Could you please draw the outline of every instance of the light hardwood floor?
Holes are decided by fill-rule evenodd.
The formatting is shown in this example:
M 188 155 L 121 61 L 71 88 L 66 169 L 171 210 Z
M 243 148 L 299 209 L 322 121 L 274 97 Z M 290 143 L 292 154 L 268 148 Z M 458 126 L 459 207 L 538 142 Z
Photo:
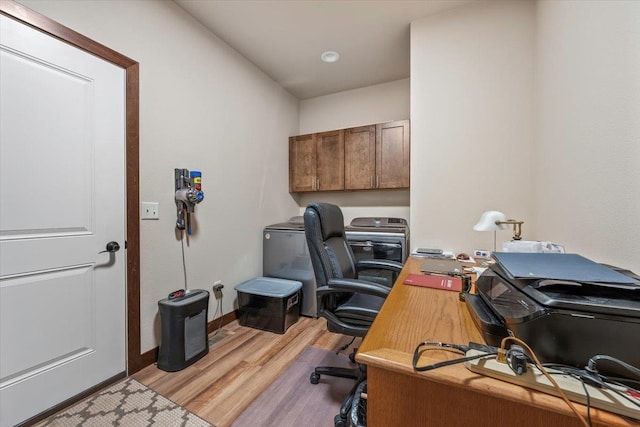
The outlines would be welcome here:
M 145 368 L 132 377 L 178 404 L 218 427 L 227 427 L 275 380 L 306 347 L 312 346 L 335 351 L 350 341 L 350 337 L 327 332 L 325 319 L 301 318 L 283 334 L 277 334 L 240 326 L 236 320 L 221 328 L 221 332 L 225 337 L 211 345 L 207 355 L 192 365 L 178 372 L 170 373 L 160 370 L 154 365 Z M 343 352 L 346 357 L 353 347 L 359 345 L 360 338 L 353 345 Z

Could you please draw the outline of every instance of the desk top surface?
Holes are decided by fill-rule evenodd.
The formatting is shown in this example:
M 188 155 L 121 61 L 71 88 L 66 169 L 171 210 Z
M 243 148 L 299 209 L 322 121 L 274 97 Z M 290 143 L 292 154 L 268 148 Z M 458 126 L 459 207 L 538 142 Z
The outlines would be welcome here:
M 466 344 L 470 341 L 484 343 L 483 338 L 475 326 L 464 302 L 460 301 L 458 292 L 402 284 L 409 273 L 419 273 L 421 264 L 425 259 L 409 257 L 404 268 L 371 329 L 360 348 L 359 352 L 367 352 L 374 349 L 387 348 L 412 354 L 417 344 L 426 340 L 433 340 L 461 344 Z M 453 354 L 451 358 L 457 357 Z
M 367 335 L 363 341 L 356 356 L 358 361 L 371 367 L 378 368 L 437 382 L 451 386 L 464 387 L 491 394 L 497 397 L 545 407 L 552 411 L 566 414 L 573 413 L 562 399 L 474 373 L 470 371 L 462 364 L 453 365 L 426 372 L 415 372 L 412 367 L 412 359 L 414 350 L 419 343 L 428 340 L 459 344 L 467 344 L 471 341 L 485 343 L 476 327 L 464 302 L 460 301 L 458 292 L 407 285 L 402 282 L 409 273 L 418 273 L 424 259 L 410 257 Z M 638 426 L 638 424 L 608 412 L 592 408 L 591 415 L 593 419 L 611 426 Z M 444 360 L 460 358 L 461 355 L 443 350 L 433 350 L 422 353 L 419 365 L 426 365 Z M 586 415 L 586 407 L 576 404 L 583 407 Z

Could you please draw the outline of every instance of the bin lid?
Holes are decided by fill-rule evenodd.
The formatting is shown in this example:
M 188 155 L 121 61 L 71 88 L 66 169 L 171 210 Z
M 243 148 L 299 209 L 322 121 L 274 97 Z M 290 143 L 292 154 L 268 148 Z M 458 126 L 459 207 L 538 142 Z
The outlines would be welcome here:
M 302 283 L 303 282 L 276 278 L 256 277 L 235 286 L 236 291 L 257 295 L 280 298 L 289 296 L 298 291 L 302 288 Z

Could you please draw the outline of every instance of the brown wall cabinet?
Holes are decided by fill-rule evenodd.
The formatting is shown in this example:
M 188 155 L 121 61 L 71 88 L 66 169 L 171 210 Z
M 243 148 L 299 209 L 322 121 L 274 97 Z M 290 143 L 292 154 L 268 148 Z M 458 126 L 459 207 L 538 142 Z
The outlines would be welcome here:
M 410 188 L 410 126 L 408 120 L 404 120 L 385 123 L 376 125 L 376 188 L 381 189 L 406 188 Z
M 345 129 L 345 190 L 382 189 L 394 189 L 409 188 L 410 164 L 410 129 L 408 120 L 403 120 L 374 125 Z
M 289 137 L 290 157 L 290 192 L 337 191 L 346 190 L 401 189 L 409 188 L 410 166 L 410 128 L 408 119 L 341 130 Z
M 376 184 L 375 180 L 376 172 L 376 126 L 374 125 L 345 129 L 345 189 L 351 190 L 374 189 Z
M 291 137 L 289 139 L 289 160 L 290 192 L 333 191 L 344 190 L 344 131 L 339 130 Z

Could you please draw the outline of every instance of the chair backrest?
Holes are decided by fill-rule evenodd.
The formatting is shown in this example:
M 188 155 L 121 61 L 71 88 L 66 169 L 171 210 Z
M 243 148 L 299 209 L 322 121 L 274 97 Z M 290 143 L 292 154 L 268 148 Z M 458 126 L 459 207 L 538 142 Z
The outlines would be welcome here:
M 317 286 L 325 286 L 330 278 L 357 278 L 355 257 L 346 239 L 343 214 L 339 207 L 328 203 L 312 203 L 307 206 L 304 215 L 305 235 L 316 280 Z

